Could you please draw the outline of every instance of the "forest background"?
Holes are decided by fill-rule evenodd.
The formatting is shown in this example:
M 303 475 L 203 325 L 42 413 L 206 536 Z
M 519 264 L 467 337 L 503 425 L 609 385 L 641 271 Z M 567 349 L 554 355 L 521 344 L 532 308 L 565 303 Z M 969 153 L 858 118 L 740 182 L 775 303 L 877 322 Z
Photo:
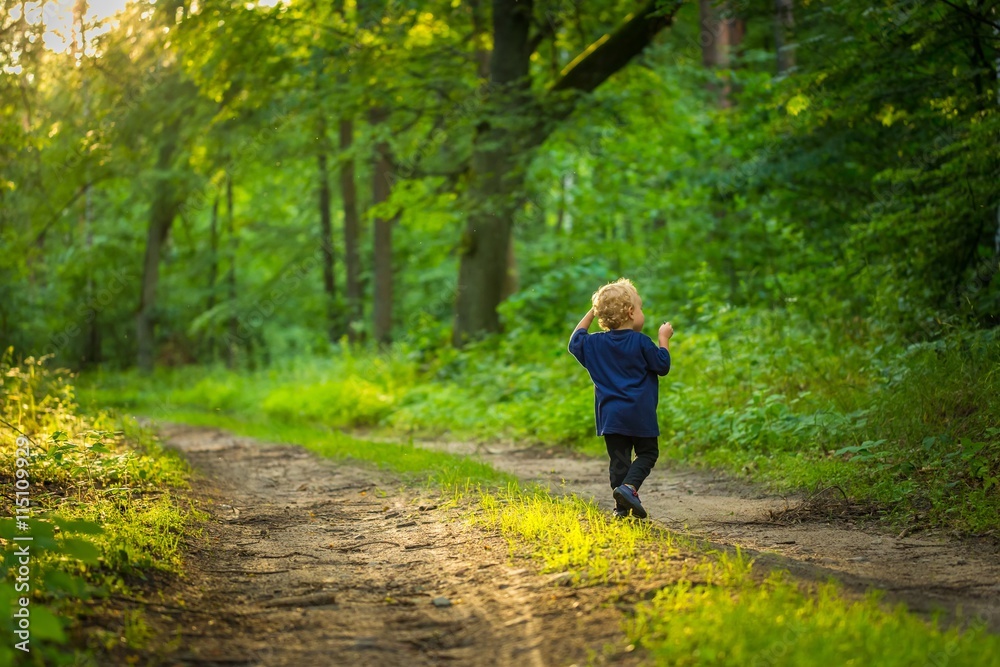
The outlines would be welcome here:
M 48 363 L 80 370 L 89 401 L 148 409 L 198 409 L 340 428 L 565 444 L 596 452 L 590 383 L 564 346 L 598 286 L 623 275 L 634 279 L 644 299 L 650 330 L 667 318 L 675 325 L 674 369 L 662 384 L 660 414 L 665 458 L 718 467 L 782 488 L 838 487 L 881 506 L 895 520 L 977 534 L 1000 529 L 1000 339 L 1000 166 L 997 75 L 1000 43 L 999 3 L 983 0 L 646 2 L 314 2 L 135 1 L 114 16 L 98 3 L 0 2 L 0 340 L 16 357 L 53 355 Z

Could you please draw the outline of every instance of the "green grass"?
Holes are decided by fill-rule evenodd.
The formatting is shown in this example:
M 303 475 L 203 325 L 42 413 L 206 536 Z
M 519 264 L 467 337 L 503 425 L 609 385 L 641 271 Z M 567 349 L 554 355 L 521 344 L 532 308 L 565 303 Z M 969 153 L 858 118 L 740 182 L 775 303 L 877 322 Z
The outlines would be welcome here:
M 513 554 L 528 555 L 546 572 L 570 572 L 572 581 L 580 585 L 619 584 L 657 589 L 651 600 L 636 602 L 633 613 L 625 622 L 626 635 L 633 646 L 645 649 L 647 663 L 661 665 L 759 665 L 803 667 L 837 665 L 909 665 L 1000 666 L 1000 637 L 988 634 L 982 621 L 973 618 L 964 630 L 915 617 L 901 605 L 887 606 L 879 591 L 871 591 L 862 599 L 850 599 L 834 581 L 810 588 L 793 581 L 783 570 L 763 574 L 753 569 L 753 561 L 739 552 L 704 552 L 695 542 L 644 522 L 613 520 L 595 505 L 575 497 L 555 497 L 540 489 L 509 488 L 482 492 L 477 523 L 506 535 Z M 608 647 L 609 654 L 623 648 Z
M 644 577 L 661 568 L 663 563 L 681 557 L 681 546 L 693 550 L 693 543 L 652 523 L 616 520 L 593 503 L 575 496 L 552 496 L 547 490 L 510 485 L 502 490 L 482 490 L 479 500 L 481 511 L 476 517 L 476 523 L 506 535 L 512 556 L 522 553 L 526 544 L 530 546 L 528 553 L 540 563 L 542 572 L 571 572 L 575 582 L 588 584 L 624 581 L 635 576 Z
M 940 628 L 936 622 L 926 622 L 898 607 L 887 609 L 877 591 L 860 600 L 846 601 L 838 586 L 829 582 L 808 593 L 778 571 L 760 582 L 750 575 L 749 564 L 740 557 L 716 561 L 705 568 L 706 582 L 699 584 L 687 579 L 661 589 L 651 601 L 639 604 L 626 630 L 631 641 L 647 650 L 653 664 L 684 666 L 706 665 L 788 665 L 803 666 L 850 665 L 909 666 L 913 665 L 1000 666 L 1000 637 L 986 634 L 983 624 L 974 620 L 966 630 Z
M 0 359 L 0 420 L 0 476 L 6 485 L 13 485 L 18 467 L 27 471 L 30 516 L 24 529 L 11 518 L 0 520 L 0 546 L 3 556 L 4 581 L 0 583 L 0 623 L 9 639 L 14 637 L 13 615 L 15 602 L 24 597 L 30 600 L 31 655 L 15 651 L 12 640 L 0 645 L 0 665 L 26 659 L 33 664 L 97 664 L 137 656 L 146 641 L 137 617 L 128 617 L 102 600 L 111 594 L 127 593 L 152 578 L 177 577 L 183 572 L 182 536 L 195 530 L 198 514 L 180 503 L 176 493 L 186 487 L 187 466 L 179 456 L 163 448 L 150 433 L 99 410 L 87 416 L 77 407 L 70 375 L 47 369 L 40 360 L 28 359 L 16 366 L 9 350 Z M 29 591 L 15 591 L 12 574 L 20 565 L 13 536 L 32 536 Z M 13 492 L 0 497 L 0 513 L 13 518 L 17 509 Z M 22 432 L 30 440 L 27 457 L 17 444 Z

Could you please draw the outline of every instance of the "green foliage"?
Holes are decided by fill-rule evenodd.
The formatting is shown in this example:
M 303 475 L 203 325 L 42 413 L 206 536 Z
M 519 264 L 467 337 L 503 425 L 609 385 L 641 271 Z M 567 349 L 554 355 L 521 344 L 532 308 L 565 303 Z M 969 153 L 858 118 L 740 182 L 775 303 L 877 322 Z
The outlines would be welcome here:
M 160 3 L 134 2 L 111 24 L 94 25 L 83 54 L 46 50 L 42 26 L 5 0 L 0 36 L 0 129 L 5 140 L 0 162 L 1 338 L 30 354 L 52 353 L 69 365 L 131 365 L 136 353 L 131 321 L 141 291 L 148 216 L 161 202 L 177 209 L 163 249 L 156 311 L 158 360 L 165 364 L 229 362 L 244 366 L 333 350 L 330 334 L 369 334 L 373 293 L 370 223 L 373 215 L 399 216 L 394 229 L 394 335 L 423 351 L 443 345 L 452 315 L 469 158 L 487 94 L 473 64 L 492 43 L 486 15 L 451 2 L 340 7 L 311 1 L 235 4 L 211 0 L 177 11 Z M 524 191 L 507 193 L 518 204 L 514 232 L 519 288 L 501 308 L 506 331 L 561 332 L 568 304 L 580 304 L 602 282 L 628 273 L 646 283 L 648 303 L 692 322 L 725 306 L 757 308 L 779 318 L 788 307 L 815 323 L 861 317 L 908 343 L 935 338 L 953 320 L 988 327 L 999 322 L 1000 294 L 995 243 L 998 185 L 995 22 L 988 8 L 837 1 L 794 7 L 796 69 L 774 77 L 773 12 L 745 3 L 730 8 L 747 28 L 726 69 L 705 71 L 698 6 L 683 6 L 673 26 L 637 59 L 583 100 L 526 162 Z M 635 8 L 627 3 L 598 0 L 579 11 L 565 4 L 536 3 L 534 21 L 541 26 L 530 77 L 544 89 L 573 58 Z M 333 185 L 347 161 L 354 166 L 360 206 L 361 308 L 355 312 L 346 296 L 344 213 L 338 188 L 332 187 L 334 296 L 324 294 L 316 193 L 322 179 Z M 390 200 L 372 206 L 373 146 L 387 140 L 394 159 Z M 336 129 L 341 119 L 354 121 L 353 144 L 340 147 Z M 708 85 L 724 81 L 731 103 L 722 108 Z M 510 127 L 539 120 L 531 116 L 497 119 Z M 365 122 L 375 108 L 384 112 L 385 122 Z M 327 174 L 316 171 L 320 154 L 327 158 Z
M 19 365 L 12 364 L 12 350 L 8 349 L 0 360 L 0 460 L 8 484 L 15 484 L 14 470 L 27 470 L 26 507 L 13 493 L 5 495 L 0 512 L 10 518 L 0 521 L 4 581 L 0 586 L 0 611 L 7 636 L 14 637 L 13 605 L 23 597 L 29 600 L 31 650 L 48 664 L 67 664 L 72 655 L 59 646 L 72 639 L 75 646 L 99 647 L 79 635 L 91 599 L 129 590 L 131 585 L 155 572 L 179 574 L 181 566 L 180 540 L 190 520 L 190 514 L 178 506 L 169 489 L 185 486 L 186 467 L 178 457 L 164 450 L 148 433 L 129 423 L 123 431 L 112 430 L 113 420 L 105 413 L 81 416 L 67 372 L 48 370 L 42 360 L 29 358 Z M 17 549 L 26 544 L 30 547 L 29 575 L 15 579 L 23 563 Z M 15 654 L 10 642 L 0 648 L 0 655 L 11 661 Z M 27 457 L 17 443 L 19 437 L 30 440 Z M 17 541 L 16 536 L 31 536 L 31 541 Z M 14 590 L 24 583 L 31 588 Z M 123 648 L 142 648 L 136 643 Z
M 863 433 L 865 449 L 852 455 L 852 460 L 861 459 L 872 471 L 874 496 L 890 501 L 907 500 L 907 511 L 918 511 L 936 523 L 958 525 L 977 533 L 995 528 L 1000 505 L 1000 491 L 997 487 L 1000 470 L 1000 425 L 996 419 L 1000 411 L 1000 340 L 994 330 L 983 332 L 960 332 L 935 342 L 910 346 L 884 373 L 882 398 L 869 414 Z

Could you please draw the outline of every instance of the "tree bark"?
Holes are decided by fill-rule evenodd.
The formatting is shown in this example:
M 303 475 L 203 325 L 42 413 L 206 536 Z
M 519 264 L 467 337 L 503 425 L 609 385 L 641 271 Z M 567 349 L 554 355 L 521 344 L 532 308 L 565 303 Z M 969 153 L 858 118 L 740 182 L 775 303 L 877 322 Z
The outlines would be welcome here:
M 354 158 L 350 154 L 353 142 L 354 125 L 352 119 L 341 119 L 339 127 L 339 148 L 343 156 L 340 168 L 340 186 L 344 217 L 344 256 L 346 279 L 346 290 L 347 312 L 346 323 L 349 340 L 354 341 L 358 338 L 357 329 L 352 325 L 362 319 L 361 307 L 362 299 L 360 277 L 360 261 L 359 246 L 360 226 L 357 201 Z
M 700 27 L 701 31 L 700 40 L 702 47 L 702 58 L 703 66 L 707 69 L 714 69 L 725 66 L 727 62 L 727 52 L 725 47 L 728 38 L 727 33 L 727 23 L 722 20 L 713 0 L 699 0 Z
M 136 316 L 137 365 L 141 371 L 148 372 L 153 369 L 155 352 L 155 326 L 160 257 L 171 226 L 179 207 L 176 185 L 170 172 L 176 150 L 180 129 L 180 119 L 173 119 L 167 123 L 162 135 L 156 166 L 157 179 L 154 187 L 155 191 L 150 210 L 150 219 L 148 228 L 139 305 Z
M 738 53 L 745 37 L 746 33 L 746 22 L 745 18 L 736 15 L 731 3 L 727 3 L 726 8 L 728 25 L 727 28 L 727 43 L 730 54 Z
M 484 0 L 470 0 L 471 19 L 474 45 L 474 56 L 477 67 L 477 77 L 484 83 L 488 80 L 490 72 L 490 52 L 487 46 L 487 20 L 485 15 Z
M 229 242 L 229 266 L 227 278 L 230 313 L 228 325 L 227 360 L 227 366 L 232 369 L 236 364 L 236 346 L 239 339 L 238 330 L 238 321 L 236 309 L 237 293 L 236 268 L 236 258 L 238 243 L 235 231 L 233 200 L 233 183 L 232 174 L 228 173 L 226 177 L 227 227 Z
M 213 202 L 210 217 L 210 261 L 208 281 L 208 301 L 207 310 L 211 311 L 216 305 L 216 285 L 218 273 L 218 215 L 220 198 L 217 192 Z M 207 345 L 210 360 L 215 361 L 215 334 L 214 327 L 209 327 Z
M 336 308 L 336 289 L 334 269 L 334 255 L 331 210 L 331 194 L 329 180 L 328 157 L 326 140 L 327 127 L 322 115 L 318 122 L 318 131 L 320 135 L 319 149 L 317 155 L 318 200 L 320 225 L 320 239 L 323 262 L 323 284 L 326 301 L 327 335 L 331 342 L 336 342 L 338 335 L 338 328 Z
M 722 17 L 713 0 L 700 0 L 700 39 L 702 47 L 702 61 L 705 69 L 714 70 L 727 67 L 729 63 L 728 53 L 729 31 L 729 21 Z M 721 81 L 714 80 L 707 83 L 707 89 L 717 98 L 719 106 L 724 108 L 729 106 L 728 85 Z
M 391 343 L 393 303 L 392 229 L 395 220 L 382 215 L 376 215 L 374 222 L 374 245 L 373 249 L 374 277 L 373 332 L 376 341 L 382 345 Z M 373 205 L 378 205 L 388 200 L 391 194 L 391 163 L 390 148 L 386 139 L 380 138 L 376 141 L 373 171 Z M 376 128 L 385 122 L 388 116 L 387 112 L 381 108 L 376 108 L 371 111 L 370 117 L 372 125 Z
M 514 0 L 493 0 L 493 52 L 490 58 L 490 84 L 485 102 L 484 117 L 476 131 L 467 194 L 468 218 L 459 249 L 460 264 L 452 344 L 460 346 L 469 340 L 500 329 L 497 308 L 503 297 L 509 269 L 508 258 L 514 216 L 523 199 L 524 168 L 534 149 L 542 144 L 556 123 L 571 114 L 581 93 L 591 92 L 640 53 L 661 30 L 670 24 L 679 3 L 659 9 L 659 0 L 651 0 L 611 34 L 600 38 L 567 66 L 541 103 L 531 94 L 529 32 L 532 22 L 532 3 Z
M 793 0 L 775 0 L 774 33 L 777 67 L 777 73 L 780 77 L 785 74 L 795 66 L 795 55 L 793 47 L 789 45 L 788 35 L 794 26 L 793 9 Z
M 995 237 L 995 258 L 998 269 L 1000 269 L 1000 202 L 997 205 L 997 225 Z M 998 106 L 1000 106 L 1000 51 L 997 51 L 995 59 L 995 75 L 997 82 L 997 94 L 996 101 Z M 1000 40 L 1000 29 L 994 28 L 994 34 L 995 40 Z M 993 14 L 997 14 L 996 9 Z
M 486 101 L 486 117 L 477 129 L 472 159 L 469 192 L 470 211 L 460 249 L 460 263 L 453 343 L 458 346 L 474 336 L 499 330 L 499 320 L 496 308 L 502 300 L 507 273 L 508 249 L 513 218 L 523 181 L 523 173 L 515 158 L 523 155 L 530 94 L 528 37 L 532 22 L 532 3 L 513 0 L 493 0 L 494 51 L 490 59 L 491 88 Z M 504 127 L 503 117 L 521 117 L 520 128 Z

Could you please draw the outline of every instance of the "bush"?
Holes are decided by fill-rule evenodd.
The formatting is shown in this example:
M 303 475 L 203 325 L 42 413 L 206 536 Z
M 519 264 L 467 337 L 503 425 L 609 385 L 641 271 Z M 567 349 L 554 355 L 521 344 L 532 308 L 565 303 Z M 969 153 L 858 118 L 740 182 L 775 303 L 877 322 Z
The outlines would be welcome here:
M 103 412 L 90 417 L 80 415 L 68 373 L 46 369 L 42 360 L 29 358 L 17 366 L 12 362 L 13 351 L 9 348 L 0 360 L 0 478 L 5 484 L 25 486 L 25 497 L 6 493 L 0 501 L 0 512 L 11 519 L 0 520 L 4 581 L 0 585 L 0 621 L 7 637 L 16 637 L 12 605 L 21 598 L 29 599 L 31 650 L 47 664 L 65 664 L 73 658 L 60 646 L 72 638 L 74 644 L 100 647 L 109 635 L 120 645 L 116 628 L 80 634 L 89 599 L 128 590 L 130 584 L 154 571 L 178 574 L 180 567 L 180 541 L 188 516 L 178 508 L 169 490 L 185 485 L 186 465 L 135 425 L 126 423 L 124 430 L 115 430 L 113 420 Z M 16 583 L 30 588 L 15 591 L 15 576 L 24 565 L 15 551 L 26 542 L 14 538 L 31 536 L 29 573 Z M 0 663 L 10 664 L 19 653 L 8 642 L 0 647 Z M 15 476 L 16 470 L 26 470 L 27 478 Z M 17 498 L 27 499 L 29 506 L 18 503 Z

